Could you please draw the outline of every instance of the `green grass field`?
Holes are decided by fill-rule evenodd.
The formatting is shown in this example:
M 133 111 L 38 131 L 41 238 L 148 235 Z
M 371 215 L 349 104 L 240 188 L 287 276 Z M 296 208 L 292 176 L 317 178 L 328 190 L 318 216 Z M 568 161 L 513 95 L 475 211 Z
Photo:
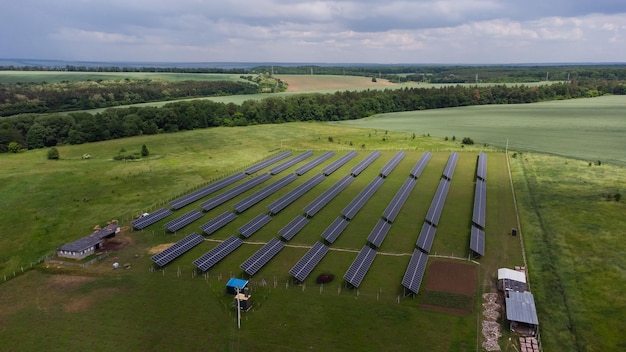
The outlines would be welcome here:
M 198 80 L 203 81 L 237 81 L 241 80 L 239 74 L 217 74 L 183 73 L 155 73 L 133 72 L 68 72 L 46 71 L 0 71 L 0 83 L 40 83 L 44 82 L 51 83 L 56 83 L 64 81 L 85 81 L 139 79 L 154 79 L 172 81 Z

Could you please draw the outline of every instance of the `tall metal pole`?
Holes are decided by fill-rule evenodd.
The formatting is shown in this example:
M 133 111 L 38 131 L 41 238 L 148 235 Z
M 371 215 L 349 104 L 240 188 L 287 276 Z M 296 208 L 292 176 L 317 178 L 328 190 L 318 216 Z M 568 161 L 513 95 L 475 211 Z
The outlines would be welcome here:
M 237 311 L 238 313 L 237 317 L 238 329 L 240 329 L 241 313 L 241 309 L 239 295 L 239 287 L 236 287 L 236 291 L 237 307 Z

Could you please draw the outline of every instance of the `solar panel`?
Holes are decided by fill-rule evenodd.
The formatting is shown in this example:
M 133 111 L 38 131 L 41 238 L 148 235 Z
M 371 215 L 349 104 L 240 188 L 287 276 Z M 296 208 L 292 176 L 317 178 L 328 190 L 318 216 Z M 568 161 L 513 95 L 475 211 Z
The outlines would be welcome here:
M 342 213 L 346 218 L 351 220 L 365 204 L 384 182 L 384 178 L 377 176 L 342 210 Z
M 251 179 L 223 193 L 209 199 L 201 204 L 204 211 L 208 211 L 234 198 L 252 188 L 266 181 L 272 177 L 268 174 L 262 174 Z
M 329 247 L 320 242 L 316 242 L 314 246 L 291 268 L 289 272 L 293 276 L 299 281 L 304 281 L 309 274 L 310 274 L 317 264 L 321 261 L 328 251 Z
M 334 172 L 349 161 L 350 160 L 358 155 L 359 154 L 355 151 L 350 151 L 323 169 L 322 172 L 324 175 L 328 176 Z
M 376 255 L 376 251 L 366 245 L 365 245 L 359 253 L 344 275 L 344 279 L 354 287 L 359 287 L 364 277 L 371 265 Z
M 433 243 L 437 228 L 426 222 L 424 222 L 417 241 L 416 245 L 421 249 L 427 253 L 430 253 L 431 248 Z
M 244 242 L 236 236 L 231 236 L 223 242 L 218 245 L 194 261 L 193 263 L 196 267 L 202 271 L 206 271 L 216 264 L 240 246 Z
M 405 203 L 413 189 L 416 183 L 416 179 L 412 177 L 408 177 L 404 183 L 401 187 L 397 192 L 385 210 L 382 215 L 387 221 L 392 222 L 394 221 L 402 207 Z
M 323 193 L 310 203 L 304 208 L 305 213 L 309 216 L 313 216 L 331 201 L 335 197 L 351 183 L 355 179 L 350 175 L 346 175 L 340 180 Z
M 374 151 L 363 160 L 361 162 L 351 169 L 351 174 L 356 177 L 357 176 L 362 172 L 372 163 L 382 154 L 380 151 Z
M 327 152 L 295 170 L 295 173 L 300 176 L 304 174 L 312 169 L 330 158 L 336 154 L 332 151 Z
M 204 237 L 194 232 L 176 243 L 168 248 L 155 255 L 151 257 L 154 263 L 161 267 L 167 264 L 177 258 L 197 245 L 204 241 Z
M 204 197 L 210 194 L 220 190 L 231 184 L 239 181 L 245 178 L 246 174 L 242 173 L 238 173 L 233 175 L 206 186 L 202 188 L 177 199 L 172 201 L 169 203 L 173 209 L 179 209 Z
M 251 276 L 255 274 L 277 254 L 284 248 L 285 243 L 277 238 L 273 238 L 266 244 L 243 263 L 240 266 L 241 269 Z
M 483 180 L 486 180 L 487 168 L 487 154 L 480 152 L 478 158 L 477 173 L 477 177 Z
M 448 160 L 443 172 L 443 176 L 447 178 L 449 180 L 451 180 L 453 174 L 458 160 L 458 153 L 454 152 L 452 152 Z
M 410 175 L 416 178 L 418 178 L 424 170 L 432 155 L 430 152 L 427 151 L 423 153 L 423 154 L 411 171 Z
M 165 224 L 166 229 L 171 232 L 175 232 L 191 223 L 192 222 L 198 219 L 204 215 L 204 213 L 198 210 L 193 210 Z
M 326 177 L 321 174 L 317 174 L 305 182 L 272 203 L 267 207 L 271 214 L 277 214 L 290 204 L 295 201 L 325 179 Z
M 290 222 L 278 232 L 281 236 L 283 238 L 288 241 L 292 239 L 309 221 L 307 217 L 302 215 L 298 215 Z
M 244 171 L 246 173 L 245 174 L 249 175 L 261 170 L 271 165 L 292 155 L 293 154 L 289 151 L 285 151 L 287 152 L 284 152 L 269 158 L 248 168 Z
M 437 227 L 440 218 L 447 195 L 449 188 L 450 183 L 447 179 L 443 178 L 440 181 L 438 188 L 432 201 L 426 216 L 426 220 Z
M 166 208 L 161 208 L 147 215 L 133 221 L 131 223 L 135 229 L 141 230 L 142 229 L 165 218 L 173 213 L 170 209 Z
M 402 280 L 402 285 L 414 293 L 417 294 L 419 290 L 421 283 L 425 273 L 426 267 L 428 260 L 428 254 L 424 253 L 417 249 L 415 249 L 412 256 L 404 276 Z
M 485 229 L 486 207 L 486 183 L 480 179 L 477 179 L 476 181 L 474 203 L 472 221 L 477 225 Z
M 307 158 L 308 158 L 315 154 L 311 151 L 307 151 L 271 169 L 269 171 L 270 174 L 275 175 L 287 169 L 292 166 L 297 164 Z
M 337 217 L 326 229 L 322 234 L 322 238 L 326 239 L 328 242 L 333 243 L 339 236 L 348 225 L 349 221 L 341 217 Z
M 243 236 L 247 238 L 249 237 L 259 230 L 268 223 L 272 220 L 272 217 L 264 213 L 260 214 L 238 229 L 238 232 Z
M 480 229 L 472 225 L 471 230 L 470 249 L 481 256 L 484 256 L 485 252 L 485 232 Z
M 405 156 L 407 154 L 403 151 L 399 151 L 380 171 L 380 175 L 383 177 L 387 177 L 393 170 L 402 160 Z
M 199 227 L 208 235 L 209 235 L 215 232 L 236 218 L 237 216 L 234 212 L 226 211 L 208 222 Z
M 281 179 L 261 189 L 253 194 L 238 202 L 233 205 L 233 206 L 237 213 L 241 213 L 248 209 L 277 191 L 294 181 L 299 177 L 294 174 L 289 174 Z
M 388 232 L 392 225 L 383 219 L 379 219 L 377 223 L 368 236 L 367 240 L 375 246 L 380 247 Z

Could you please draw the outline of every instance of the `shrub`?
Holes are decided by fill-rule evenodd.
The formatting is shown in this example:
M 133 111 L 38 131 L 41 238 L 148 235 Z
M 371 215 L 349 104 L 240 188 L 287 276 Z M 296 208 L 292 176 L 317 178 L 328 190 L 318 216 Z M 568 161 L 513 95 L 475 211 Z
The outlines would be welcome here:
M 316 279 L 316 283 L 319 284 L 329 283 L 333 281 L 334 280 L 334 276 L 333 274 L 321 273 Z
M 464 137 L 461 143 L 467 145 L 473 145 L 474 143 L 474 142 L 471 138 L 467 137 Z
M 59 151 L 54 147 L 53 147 L 48 150 L 47 157 L 50 160 L 58 160 L 60 156 Z

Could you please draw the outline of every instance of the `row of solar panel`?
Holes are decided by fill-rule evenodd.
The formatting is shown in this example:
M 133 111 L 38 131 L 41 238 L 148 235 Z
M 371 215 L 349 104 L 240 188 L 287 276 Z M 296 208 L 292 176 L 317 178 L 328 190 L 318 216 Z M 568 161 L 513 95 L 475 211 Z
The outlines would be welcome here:
M 267 208 L 271 214 L 277 214 L 289 205 L 305 194 L 321 182 L 327 177 L 322 174 L 317 174 L 309 179 L 286 194 L 267 206 Z
M 315 154 L 311 151 L 307 151 L 277 166 L 270 169 L 269 172 L 270 174 L 275 175 L 289 168 L 306 159 L 310 157 Z
M 486 180 L 487 168 L 487 155 L 481 151 L 479 154 L 478 158 L 477 173 L 477 177 L 483 180 L 484 181 Z
M 166 229 L 171 232 L 175 232 L 191 223 L 192 222 L 202 217 L 204 213 L 198 210 L 193 210 L 188 212 L 177 218 L 165 224 Z
M 266 181 L 271 178 L 271 174 L 262 174 L 251 179 L 225 192 L 211 198 L 201 204 L 201 206 L 204 211 L 208 211 L 230 200 L 260 184 Z
M 342 166 L 344 165 L 359 154 L 355 151 L 350 151 L 323 169 L 322 172 L 325 176 L 329 176 Z
M 240 201 L 234 204 L 233 206 L 237 213 L 241 213 L 253 206 L 262 200 L 296 180 L 298 176 L 294 174 L 289 174 L 281 179 L 272 183 Z
M 451 180 L 459 157 L 458 153 L 452 151 L 445 167 L 443 172 L 443 176 L 449 180 Z
M 426 220 L 435 226 L 437 226 L 442 212 L 450 185 L 450 181 L 443 177 L 440 181 L 436 192 L 426 215 Z
M 163 251 L 155 255 L 151 258 L 157 265 L 162 266 L 167 264 L 178 257 L 197 245 L 204 241 L 204 237 L 194 232 Z
M 351 169 L 351 174 L 356 177 L 357 176 L 362 172 L 372 163 L 382 154 L 380 151 L 373 151 L 373 152 Z
M 403 151 L 399 151 L 390 161 L 386 163 L 380 171 L 380 175 L 383 177 L 387 177 L 393 170 L 402 160 L 405 156 L 407 154 Z
M 292 155 L 292 153 L 288 151 L 281 153 L 260 162 L 250 167 L 245 170 L 245 174 L 250 175 L 259 171 L 271 165 Z
M 477 179 L 476 181 L 474 202 L 473 211 L 472 221 L 477 225 L 485 229 L 486 207 L 486 183 L 480 179 Z
M 246 174 L 240 172 L 213 183 L 193 192 L 174 200 L 169 203 L 172 208 L 176 210 L 181 208 L 196 201 L 222 189 L 229 185 L 239 181 L 245 178 Z
M 328 151 L 322 155 L 302 166 L 296 169 L 295 172 L 298 176 L 301 176 L 315 167 L 319 165 L 330 158 L 336 154 L 332 151 Z
M 136 229 L 140 230 L 150 225 L 159 221 L 172 214 L 171 210 L 167 208 L 161 208 L 147 215 L 141 217 L 131 222 L 132 226 Z

